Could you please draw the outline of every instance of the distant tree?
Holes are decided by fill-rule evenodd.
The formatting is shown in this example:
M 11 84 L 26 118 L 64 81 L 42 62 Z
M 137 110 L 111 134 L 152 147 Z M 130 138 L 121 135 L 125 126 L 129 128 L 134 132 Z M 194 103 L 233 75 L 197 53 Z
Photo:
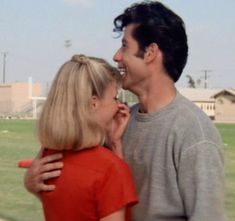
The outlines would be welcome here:
M 188 79 L 188 87 L 191 88 L 196 88 L 196 84 L 194 79 L 193 79 L 191 75 L 186 75 L 186 76 Z

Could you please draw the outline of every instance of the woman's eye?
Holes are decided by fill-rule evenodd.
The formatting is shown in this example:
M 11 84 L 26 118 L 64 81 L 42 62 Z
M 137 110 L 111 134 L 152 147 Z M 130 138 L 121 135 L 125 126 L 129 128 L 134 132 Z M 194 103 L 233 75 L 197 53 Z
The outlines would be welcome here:
M 119 101 L 119 99 L 117 95 L 114 99 L 115 101 Z

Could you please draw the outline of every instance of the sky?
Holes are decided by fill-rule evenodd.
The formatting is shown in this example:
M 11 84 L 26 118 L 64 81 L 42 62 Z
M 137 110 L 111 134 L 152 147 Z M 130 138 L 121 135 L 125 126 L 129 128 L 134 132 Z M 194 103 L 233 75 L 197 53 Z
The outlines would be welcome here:
M 0 0 L 0 83 L 3 83 L 3 55 L 7 52 L 7 58 L 5 64 L 5 83 L 20 82 L 26 82 L 30 76 L 34 82 L 40 82 L 44 84 L 50 83 L 53 79 L 61 65 L 75 54 L 84 54 L 92 56 L 96 56 L 104 58 L 114 65 L 112 58 L 114 53 L 121 46 L 121 38 L 115 38 L 113 31 L 113 19 L 123 11 L 127 7 L 136 2 L 132 0 Z M 199 0 L 195 1 L 183 0 L 162 0 L 160 1 L 177 13 L 184 20 L 188 37 L 189 51 L 188 61 L 183 73 L 177 85 L 179 87 L 186 87 L 188 80 L 187 75 L 191 75 L 195 81 L 201 79 L 201 87 L 204 87 L 205 71 L 208 77 L 207 84 L 207 88 L 235 88 L 235 0 Z M 70 40 L 71 46 L 66 47 L 65 41 Z

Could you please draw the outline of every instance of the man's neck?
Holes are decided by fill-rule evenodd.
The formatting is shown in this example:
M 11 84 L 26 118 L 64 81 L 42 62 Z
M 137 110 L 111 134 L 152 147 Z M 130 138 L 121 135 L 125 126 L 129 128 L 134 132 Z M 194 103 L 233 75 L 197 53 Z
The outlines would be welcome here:
M 162 84 L 153 86 L 148 88 L 148 90 L 142 91 L 142 93 L 138 96 L 140 105 L 140 112 L 145 113 L 151 113 L 156 112 L 165 107 L 173 101 L 176 95 L 176 89 L 174 83 L 168 82 L 162 82 Z

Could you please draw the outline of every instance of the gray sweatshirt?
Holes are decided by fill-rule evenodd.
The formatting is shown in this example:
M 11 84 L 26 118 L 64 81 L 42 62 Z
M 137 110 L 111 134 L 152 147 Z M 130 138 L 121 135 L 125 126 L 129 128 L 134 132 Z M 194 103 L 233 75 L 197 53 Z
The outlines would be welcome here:
M 198 107 L 178 93 L 173 102 L 156 113 L 144 114 L 138 112 L 139 108 L 138 104 L 132 107 L 130 122 L 123 138 L 124 154 L 125 159 L 132 170 L 140 203 L 133 208 L 133 221 L 183 221 L 187 220 L 192 221 L 224 221 L 224 181 L 222 147 L 220 137 L 215 127 L 209 118 Z

